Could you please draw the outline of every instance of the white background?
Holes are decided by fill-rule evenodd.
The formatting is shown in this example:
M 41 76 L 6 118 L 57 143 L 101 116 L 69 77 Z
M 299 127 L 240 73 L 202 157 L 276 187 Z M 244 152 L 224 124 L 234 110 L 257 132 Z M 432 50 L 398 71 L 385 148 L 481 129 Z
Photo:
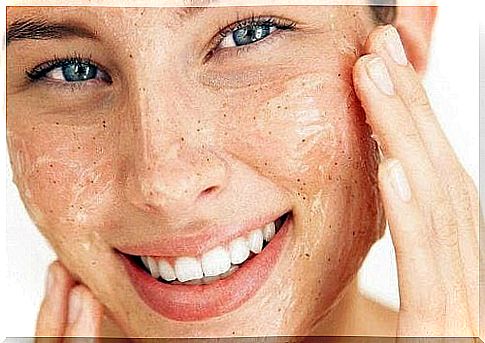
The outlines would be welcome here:
M 435 31 L 429 68 L 425 81 L 431 101 L 442 125 L 464 166 L 478 185 L 479 151 L 479 108 L 478 74 L 479 61 L 478 38 L 477 6 L 469 6 L 457 1 L 444 1 L 441 5 Z M 0 261 L 6 261 L 6 273 L 0 268 L 0 276 L 7 275 L 7 282 L 2 284 L 3 289 L 0 293 L 4 298 L 0 306 L 2 312 L 0 318 L 0 336 L 33 336 L 36 317 L 43 293 L 45 272 L 48 263 L 54 259 L 54 255 L 27 216 L 16 189 L 11 181 L 12 177 L 8 161 L 5 156 L 6 174 L 6 199 L 6 203 L 4 208 L 6 213 L 6 234 L 0 230 L 0 243 L 6 242 L 6 245 L 0 245 Z M 373 247 L 359 275 L 359 280 L 362 291 L 372 298 L 393 307 L 398 308 L 397 281 L 393 248 L 388 234 Z M 1 140 L 1 149 L 6 152 L 5 140 Z M 0 134 L 5 138 L 5 128 L 2 124 Z M 0 82 L 4 86 L 4 74 L 2 72 Z M 2 23 L 5 13 L 3 7 Z

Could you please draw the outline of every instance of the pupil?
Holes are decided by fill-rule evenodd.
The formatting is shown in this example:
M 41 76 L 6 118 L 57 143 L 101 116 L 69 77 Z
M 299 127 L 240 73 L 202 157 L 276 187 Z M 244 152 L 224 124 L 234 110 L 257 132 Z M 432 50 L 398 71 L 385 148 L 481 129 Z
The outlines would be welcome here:
M 95 78 L 97 72 L 97 68 L 89 64 L 85 63 L 81 63 L 72 63 L 63 67 L 62 69 L 63 75 L 66 81 L 69 81 L 73 82 L 78 81 L 83 81 Z
M 262 39 L 266 37 L 270 34 L 270 25 L 256 25 L 254 26 L 249 26 L 236 30 L 233 34 L 234 41 L 237 46 L 249 44 L 257 41 Z

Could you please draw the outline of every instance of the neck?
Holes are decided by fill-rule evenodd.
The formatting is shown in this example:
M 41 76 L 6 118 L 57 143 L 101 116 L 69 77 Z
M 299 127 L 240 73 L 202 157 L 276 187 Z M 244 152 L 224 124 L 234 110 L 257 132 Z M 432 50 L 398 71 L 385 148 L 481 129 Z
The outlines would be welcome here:
M 314 328 L 312 335 L 324 336 L 327 335 L 348 335 L 356 324 L 356 314 L 361 302 L 361 296 L 359 290 L 357 277 L 355 277 L 353 281 L 346 287 L 344 295 L 327 316 L 320 321 Z

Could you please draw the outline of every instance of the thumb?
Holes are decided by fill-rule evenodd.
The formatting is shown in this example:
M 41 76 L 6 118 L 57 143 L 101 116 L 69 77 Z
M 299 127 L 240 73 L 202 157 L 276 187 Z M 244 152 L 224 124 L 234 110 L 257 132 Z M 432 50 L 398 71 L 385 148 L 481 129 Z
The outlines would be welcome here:
M 72 337 L 100 337 L 101 325 L 103 310 L 102 305 L 96 300 L 91 292 L 84 286 L 80 285 L 73 288 L 69 294 L 68 315 L 65 336 Z

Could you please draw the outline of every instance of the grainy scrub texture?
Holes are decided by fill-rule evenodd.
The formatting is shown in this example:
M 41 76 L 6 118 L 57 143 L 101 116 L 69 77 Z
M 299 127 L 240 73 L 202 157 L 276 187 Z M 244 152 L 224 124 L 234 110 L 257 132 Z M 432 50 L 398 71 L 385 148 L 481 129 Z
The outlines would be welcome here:
M 199 8 L 17 7 L 8 8 L 7 139 L 15 181 L 30 216 L 60 258 L 50 271 L 65 297 L 55 306 L 46 299 L 39 316 L 38 333 L 57 336 L 79 333 L 76 329 L 43 330 L 45 323 L 61 322 L 68 308 L 67 296 L 88 297 L 79 318 L 97 318 L 87 335 L 108 334 L 136 337 L 200 337 L 368 333 L 367 317 L 381 334 L 395 333 L 395 313 L 362 297 L 357 290 L 355 277 L 372 244 L 382 236 L 385 225 L 384 209 L 378 185 L 379 150 L 354 86 L 354 63 L 367 52 L 366 40 L 377 24 L 393 20 L 395 10 L 365 6 L 260 6 Z

